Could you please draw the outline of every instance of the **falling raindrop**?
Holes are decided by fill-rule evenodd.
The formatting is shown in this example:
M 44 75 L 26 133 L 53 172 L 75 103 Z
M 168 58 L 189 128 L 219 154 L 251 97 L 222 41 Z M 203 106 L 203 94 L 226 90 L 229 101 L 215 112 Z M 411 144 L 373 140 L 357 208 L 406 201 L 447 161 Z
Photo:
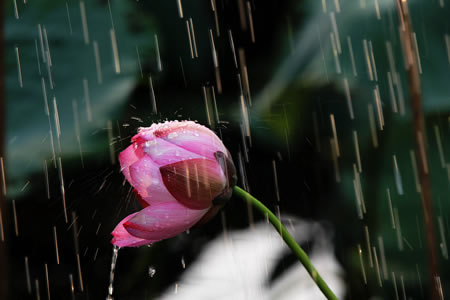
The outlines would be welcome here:
M 156 273 L 156 269 L 152 266 L 149 266 L 148 271 L 148 275 L 152 278 L 154 277 Z

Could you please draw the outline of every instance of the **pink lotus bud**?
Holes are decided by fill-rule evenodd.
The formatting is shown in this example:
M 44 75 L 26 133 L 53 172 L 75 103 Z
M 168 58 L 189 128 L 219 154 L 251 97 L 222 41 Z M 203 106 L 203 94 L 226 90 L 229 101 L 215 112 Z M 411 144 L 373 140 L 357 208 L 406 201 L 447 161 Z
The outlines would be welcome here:
M 191 121 L 171 121 L 152 125 L 147 128 L 140 128 L 138 134 L 132 138 L 133 144 L 120 153 L 119 158 L 122 172 L 130 184 L 134 187 L 137 197 L 143 208 L 140 212 L 129 215 L 118 224 L 112 233 L 113 237 L 112 244 L 121 247 L 132 247 L 144 245 L 172 237 L 187 230 L 197 223 L 201 223 L 213 217 L 231 195 L 231 189 L 237 182 L 236 172 L 230 154 L 221 141 L 210 129 Z

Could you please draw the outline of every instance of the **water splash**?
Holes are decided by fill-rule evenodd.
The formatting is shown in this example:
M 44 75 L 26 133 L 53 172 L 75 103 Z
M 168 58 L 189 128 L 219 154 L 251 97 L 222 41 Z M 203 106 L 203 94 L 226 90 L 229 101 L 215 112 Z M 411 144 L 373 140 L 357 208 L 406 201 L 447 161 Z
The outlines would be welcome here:
M 113 253 L 112 257 L 110 275 L 110 279 L 108 289 L 108 294 L 106 298 L 106 300 L 113 300 L 113 287 L 114 277 L 116 265 L 118 254 L 118 252 L 120 248 L 114 245 L 113 248 Z

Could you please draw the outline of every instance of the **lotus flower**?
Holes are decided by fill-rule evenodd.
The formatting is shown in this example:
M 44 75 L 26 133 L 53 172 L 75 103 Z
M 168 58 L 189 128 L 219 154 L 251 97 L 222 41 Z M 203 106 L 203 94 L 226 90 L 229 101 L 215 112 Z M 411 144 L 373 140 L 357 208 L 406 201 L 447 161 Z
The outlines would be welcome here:
M 155 124 L 147 128 L 140 128 L 137 135 L 132 138 L 132 144 L 119 155 L 121 170 L 128 181 L 134 189 L 138 199 L 143 209 L 124 218 L 112 232 L 113 237 L 112 243 L 119 247 L 135 247 L 145 245 L 175 236 L 185 231 L 198 223 L 203 223 L 215 215 L 220 208 L 231 196 L 232 188 L 236 183 L 236 172 L 230 154 L 221 141 L 210 129 L 191 121 L 171 121 L 163 123 Z

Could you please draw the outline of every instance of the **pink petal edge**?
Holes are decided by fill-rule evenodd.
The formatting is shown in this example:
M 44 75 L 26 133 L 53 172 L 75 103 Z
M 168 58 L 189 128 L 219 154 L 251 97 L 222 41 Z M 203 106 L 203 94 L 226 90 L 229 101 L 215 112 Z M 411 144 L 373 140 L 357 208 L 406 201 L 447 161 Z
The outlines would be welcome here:
M 138 213 L 133 213 L 122 220 L 115 228 L 112 233 L 113 237 L 111 243 L 116 246 L 121 247 L 136 247 L 150 244 L 154 242 L 155 241 L 144 239 L 138 238 L 128 233 L 128 231 L 124 228 L 123 224 L 136 215 Z
M 170 202 L 156 203 L 153 205 L 145 208 L 138 213 L 123 224 L 124 228 L 133 236 L 138 238 L 156 241 L 173 237 L 187 230 L 200 220 L 206 213 L 209 209 L 196 210 L 190 209 L 175 201 Z
M 124 150 L 119 154 L 119 161 L 121 166 L 121 170 L 124 175 L 129 182 L 131 182 L 129 167 L 136 162 L 145 155 L 145 154 L 140 147 L 136 147 L 136 145 L 132 144 Z
M 191 121 L 185 121 L 183 122 L 178 122 L 176 126 L 168 126 L 155 130 L 154 135 L 155 136 L 163 139 L 186 150 L 201 156 L 211 159 L 215 159 L 214 152 L 220 151 L 226 154 L 228 152 L 222 141 L 217 136 L 214 132 L 206 127 Z

